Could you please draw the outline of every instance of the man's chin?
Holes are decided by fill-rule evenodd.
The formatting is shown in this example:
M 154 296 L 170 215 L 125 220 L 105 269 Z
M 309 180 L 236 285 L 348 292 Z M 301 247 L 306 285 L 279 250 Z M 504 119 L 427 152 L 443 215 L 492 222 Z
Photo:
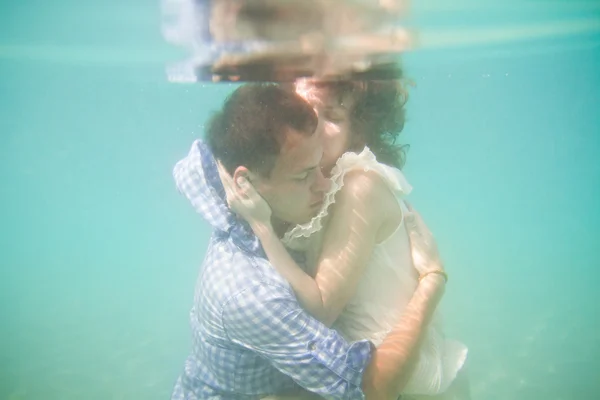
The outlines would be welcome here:
M 277 224 L 277 222 L 281 225 L 286 225 L 288 230 L 297 225 L 302 225 L 310 222 L 318 213 L 321 209 L 315 209 L 305 215 L 301 216 L 297 215 L 295 216 L 289 216 L 289 215 L 284 218 L 279 218 L 275 217 L 274 219 Z
M 316 215 L 316 213 L 300 218 L 294 218 L 294 222 L 289 222 L 289 225 L 292 227 L 298 225 L 303 225 L 310 222 Z
M 308 223 L 316 216 L 318 215 L 318 211 L 320 210 L 316 210 L 316 211 L 310 214 L 304 218 L 303 217 L 302 222 L 298 222 L 297 225 L 300 225 Z

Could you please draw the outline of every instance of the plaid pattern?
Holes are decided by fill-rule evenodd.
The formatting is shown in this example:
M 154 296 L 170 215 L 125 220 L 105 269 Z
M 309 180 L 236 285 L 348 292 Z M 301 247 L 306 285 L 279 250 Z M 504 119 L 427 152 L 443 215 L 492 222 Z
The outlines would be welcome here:
M 194 207 L 214 228 L 196 288 L 194 301 L 190 316 L 193 340 L 191 353 L 186 361 L 184 370 L 175 385 L 171 400 L 228 399 L 258 399 L 269 394 L 284 393 L 301 387 L 330 399 L 364 399 L 361 389 L 362 374 L 370 358 L 372 344 L 366 340 L 349 344 L 335 331 L 326 327 L 306 313 L 298 303 L 290 286 L 271 266 L 265 256 L 259 241 L 245 222 L 239 220 L 228 208 L 214 159 L 206 145 L 197 139 L 186 158 L 176 164 L 173 173 L 179 191 L 187 197 Z

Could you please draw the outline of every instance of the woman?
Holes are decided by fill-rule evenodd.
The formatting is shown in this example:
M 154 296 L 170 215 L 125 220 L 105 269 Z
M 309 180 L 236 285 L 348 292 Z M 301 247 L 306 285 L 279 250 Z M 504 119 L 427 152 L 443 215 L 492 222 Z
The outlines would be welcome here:
M 408 304 L 420 279 L 431 272 L 445 275 L 443 270 L 427 270 L 417 254 L 411 254 L 409 238 L 404 225 L 404 214 L 411 209 L 404 199 L 412 189 L 400 171 L 404 161 L 404 148 L 394 143 L 403 127 L 405 94 L 400 83 L 369 81 L 323 83 L 308 83 L 304 81 L 296 84 L 296 91 L 304 96 L 315 108 L 322 126 L 323 150 L 322 170 L 331 177 L 331 188 L 327 194 L 321 212 L 308 223 L 293 227 L 280 240 L 270 228 L 270 208 L 247 181 L 236 182 L 241 190 L 236 190 L 230 177 L 224 179 L 230 206 L 248 221 L 259 238 L 271 263 L 290 283 L 303 307 L 316 318 L 339 331 L 349 340 L 369 339 L 377 346 L 400 318 L 403 308 L 397 305 Z M 466 359 L 467 349 L 462 343 L 444 338 L 440 321 L 436 316 L 426 331 L 415 366 L 402 394 L 452 399 L 468 399 L 468 392 L 454 382 Z M 286 251 L 284 246 L 305 251 L 313 277 L 298 266 Z M 357 204 L 369 204 L 358 212 Z

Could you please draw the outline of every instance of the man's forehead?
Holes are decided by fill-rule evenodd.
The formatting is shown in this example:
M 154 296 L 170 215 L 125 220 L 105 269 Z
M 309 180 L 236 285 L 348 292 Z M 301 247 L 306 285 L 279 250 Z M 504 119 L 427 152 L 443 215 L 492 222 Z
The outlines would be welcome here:
M 318 128 L 317 131 L 311 135 L 305 135 L 297 133 L 288 134 L 286 140 L 282 145 L 280 154 L 275 167 L 280 174 L 294 174 L 301 173 L 304 169 L 314 168 L 320 161 L 322 154 L 320 131 Z

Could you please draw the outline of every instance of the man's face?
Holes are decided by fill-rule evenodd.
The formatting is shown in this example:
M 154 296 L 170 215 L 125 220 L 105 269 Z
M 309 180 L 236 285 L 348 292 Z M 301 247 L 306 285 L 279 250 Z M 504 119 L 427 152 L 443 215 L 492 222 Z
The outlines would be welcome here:
M 329 187 L 329 181 L 323 176 L 320 165 L 323 155 L 323 149 L 320 128 L 312 135 L 306 136 L 292 130 L 288 132 L 287 137 L 276 160 L 270 177 L 256 177 L 253 182 L 257 190 L 269 204 L 272 210 L 272 215 L 280 221 L 293 224 L 301 224 L 307 222 L 318 213 L 322 204 L 325 192 Z

